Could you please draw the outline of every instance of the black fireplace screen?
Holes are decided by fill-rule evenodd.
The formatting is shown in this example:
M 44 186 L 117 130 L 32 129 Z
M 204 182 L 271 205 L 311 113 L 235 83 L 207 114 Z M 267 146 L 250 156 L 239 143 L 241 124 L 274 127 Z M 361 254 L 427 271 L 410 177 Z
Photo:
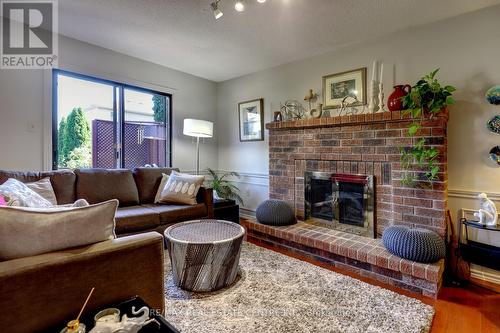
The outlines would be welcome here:
M 305 177 L 305 197 L 306 219 L 318 219 L 335 229 L 362 235 L 374 236 L 374 201 L 373 176 L 334 174 L 319 172 L 306 172 Z

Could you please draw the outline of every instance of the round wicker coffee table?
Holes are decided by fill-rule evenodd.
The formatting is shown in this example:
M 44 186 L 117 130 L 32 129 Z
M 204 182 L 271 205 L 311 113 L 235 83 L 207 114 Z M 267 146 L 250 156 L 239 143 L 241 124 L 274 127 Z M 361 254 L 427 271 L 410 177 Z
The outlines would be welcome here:
M 226 221 L 210 219 L 206 220 L 196 220 L 176 224 L 166 229 L 164 234 L 166 239 L 171 262 L 174 281 L 176 285 L 185 290 L 200 292 L 212 291 L 223 288 L 233 283 L 237 277 L 241 245 L 245 232 L 244 228 L 235 223 Z

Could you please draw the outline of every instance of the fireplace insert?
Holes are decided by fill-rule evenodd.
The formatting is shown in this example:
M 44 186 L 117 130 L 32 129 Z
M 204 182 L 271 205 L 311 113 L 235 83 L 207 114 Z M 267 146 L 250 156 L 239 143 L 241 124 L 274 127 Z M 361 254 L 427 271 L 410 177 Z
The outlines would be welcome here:
M 306 220 L 312 222 L 322 224 L 337 230 L 375 238 L 375 216 L 374 212 L 375 208 L 374 176 L 367 175 L 336 174 L 321 172 L 305 172 L 305 208 Z

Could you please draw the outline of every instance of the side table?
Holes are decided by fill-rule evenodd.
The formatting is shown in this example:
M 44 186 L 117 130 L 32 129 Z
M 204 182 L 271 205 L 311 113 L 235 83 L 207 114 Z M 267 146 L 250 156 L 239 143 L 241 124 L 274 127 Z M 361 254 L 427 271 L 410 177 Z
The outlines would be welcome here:
M 214 218 L 216 219 L 230 221 L 239 224 L 239 205 L 237 205 L 235 200 L 229 199 L 214 199 Z
M 467 261 L 496 270 L 500 270 L 500 247 L 490 245 L 470 240 L 468 234 L 468 228 L 474 228 L 490 232 L 500 232 L 500 226 L 487 226 L 462 218 L 459 223 L 458 243 L 460 251 L 460 255 Z M 465 231 L 465 240 L 462 239 L 462 231 Z

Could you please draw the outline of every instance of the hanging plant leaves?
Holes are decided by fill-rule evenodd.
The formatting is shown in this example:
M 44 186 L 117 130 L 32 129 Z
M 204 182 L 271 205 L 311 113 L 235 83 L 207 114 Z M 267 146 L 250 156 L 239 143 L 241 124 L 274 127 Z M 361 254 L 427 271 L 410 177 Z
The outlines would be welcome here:
M 414 137 L 422 127 L 422 122 L 424 115 L 424 111 L 432 116 L 439 113 L 448 106 L 456 102 L 451 94 L 457 89 L 450 85 L 442 86 L 435 77 L 440 69 L 436 69 L 419 80 L 412 88 L 410 93 L 402 98 L 404 109 L 408 110 L 406 114 L 411 114 L 414 119 L 419 119 L 408 126 L 407 137 Z M 410 170 L 412 163 L 416 163 L 420 167 L 424 169 L 425 175 L 428 181 L 436 180 L 440 171 L 439 166 L 434 164 L 439 155 L 439 151 L 435 148 L 426 146 L 426 142 L 425 138 L 421 138 L 411 147 L 403 149 L 400 160 L 403 171 L 402 184 L 409 186 L 415 184 L 416 178 L 415 173 Z

